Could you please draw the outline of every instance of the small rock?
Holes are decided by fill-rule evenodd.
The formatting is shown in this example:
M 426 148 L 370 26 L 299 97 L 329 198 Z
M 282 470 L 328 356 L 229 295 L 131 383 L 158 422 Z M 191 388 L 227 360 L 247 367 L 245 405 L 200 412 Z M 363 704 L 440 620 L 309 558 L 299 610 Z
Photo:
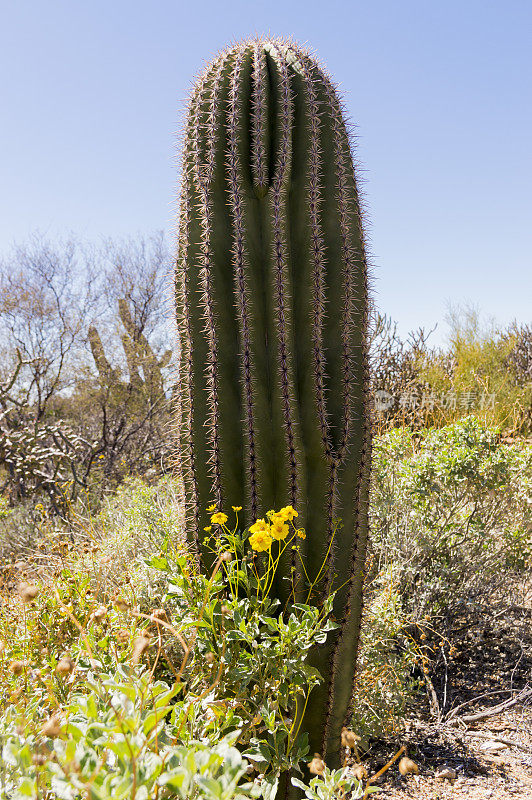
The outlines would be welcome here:
M 489 740 L 479 745 L 479 749 L 485 752 L 496 752 L 505 749 L 507 749 L 507 745 L 505 743 L 494 740 Z
M 435 774 L 435 778 L 438 780 L 447 780 L 452 781 L 456 780 L 457 776 L 456 770 L 449 767 L 444 767 Z

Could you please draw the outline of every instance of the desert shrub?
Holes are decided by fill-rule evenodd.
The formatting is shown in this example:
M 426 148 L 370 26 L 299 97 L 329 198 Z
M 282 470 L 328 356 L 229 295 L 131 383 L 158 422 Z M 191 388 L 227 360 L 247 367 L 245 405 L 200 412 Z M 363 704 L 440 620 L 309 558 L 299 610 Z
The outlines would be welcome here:
M 85 528 L 90 530 L 90 537 L 98 542 L 101 569 L 110 581 L 119 580 L 126 572 L 141 590 L 155 578 L 147 574 L 143 557 L 158 550 L 164 542 L 172 542 L 174 547 L 184 546 L 181 492 L 179 479 L 173 476 L 166 476 L 153 483 L 141 478 L 127 478 L 117 489 L 115 493 L 106 496 L 99 512 L 93 516 L 87 514 L 83 517 Z
M 510 346 L 507 361 L 507 365 L 511 373 L 511 376 L 515 384 L 528 384 L 532 383 L 532 326 L 528 325 L 520 325 L 513 323 L 508 330 L 507 337 L 510 342 Z
M 532 551 L 532 447 L 524 445 L 504 443 L 498 430 L 471 416 L 442 429 L 414 432 L 408 428 L 392 430 L 376 440 L 372 505 L 373 549 L 377 571 L 389 565 L 393 570 L 404 605 L 416 618 L 451 608 L 457 601 L 474 598 L 497 586 L 506 571 L 524 569 L 530 562 Z
M 140 673 L 122 667 L 113 672 L 95 675 L 91 671 L 84 674 L 84 691 L 72 691 L 63 707 L 67 723 L 57 715 L 49 717 L 37 728 L 27 723 L 25 717 L 11 707 L 3 720 L 1 737 L 3 742 L 0 784 L 14 798 L 46 796 L 60 798 L 92 797 L 99 800 L 155 797 L 168 798 L 215 797 L 225 800 L 259 795 L 258 787 L 252 783 L 238 784 L 246 774 L 248 764 L 232 745 L 237 736 L 228 736 L 208 746 L 197 739 L 178 745 L 172 743 L 170 731 L 176 724 L 176 688 L 152 680 L 146 671 Z M 39 703 L 36 692 L 32 698 L 33 707 Z
M 29 501 L 11 507 L 6 501 L 0 509 L 0 557 L 7 567 L 18 561 L 26 562 L 28 568 L 49 567 L 56 569 L 64 557 L 69 557 L 69 553 L 87 550 L 92 547 L 99 557 L 91 559 L 99 583 L 117 584 L 127 573 L 142 588 L 146 579 L 146 570 L 140 557 L 158 548 L 165 539 L 171 539 L 176 543 L 182 540 L 182 518 L 179 480 L 172 476 L 165 476 L 153 482 L 142 478 L 128 478 L 112 493 L 106 494 L 97 510 L 93 511 L 89 496 L 81 493 L 74 503 L 65 501 L 66 517 L 58 517 L 42 504 Z
M 379 429 L 384 430 L 405 425 L 420 429 L 432 426 L 442 427 L 473 413 L 487 424 L 496 425 L 513 434 L 528 435 L 532 422 L 532 387 L 530 367 L 531 337 L 530 328 L 513 324 L 506 329 L 498 329 L 493 322 L 484 323 L 475 309 L 460 308 L 451 310 L 448 319 L 450 334 L 444 347 L 431 347 L 430 334 L 421 329 L 410 333 L 405 339 L 398 334 L 397 327 L 390 318 L 377 315 L 374 324 L 372 344 L 372 385 Z
M 368 747 L 370 739 L 400 731 L 406 708 L 419 689 L 419 680 L 415 677 L 417 664 L 423 656 L 422 649 L 410 634 L 411 617 L 405 610 L 392 567 L 388 565 L 368 580 L 365 590 L 365 602 L 354 691 L 355 700 L 352 727 L 361 738 L 362 747 Z
M 19 502 L 15 505 L 11 505 L 7 499 L 2 496 L 2 504 L 0 508 L 0 561 L 4 568 L 19 557 L 35 551 L 36 543 L 40 539 L 39 522 L 39 513 L 35 511 L 33 501 Z
M 304 703 L 321 676 L 305 661 L 310 648 L 325 639 L 334 625 L 329 619 L 332 597 L 320 608 L 302 603 L 281 611 L 267 593 L 283 548 L 297 546 L 300 538 L 293 525 L 285 540 L 269 543 L 268 558 L 253 557 L 250 545 L 258 550 L 264 544 L 225 526 L 224 516 L 216 515 L 209 535 L 215 561 L 211 575 L 199 574 L 192 559 L 164 533 L 156 551 L 143 557 L 146 567 L 163 593 L 161 606 L 141 610 L 134 584 L 127 574 L 111 593 L 107 582 L 98 583 L 98 544 L 64 557 L 61 570 L 56 575 L 36 576 L 20 585 L 17 593 L 4 594 L 0 621 L 0 744 L 3 754 L 0 782 L 7 797 L 53 796 L 74 798 L 185 797 L 225 798 L 272 795 L 282 770 L 297 769 L 309 748 L 300 734 L 296 703 Z M 148 528 L 154 518 L 146 488 L 137 485 L 132 517 Z M 362 795 L 360 783 L 343 775 L 358 797 Z
M 472 310 L 463 310 L 453 316 L 449 349 L 453 357 L 453 368 L 451 374 L 442 368 L 442 363 L 438 358 L 428 361 L 422 375 L 437 397 L 446 399 L 447 408 L 447 418 L 449 422 L 473 412 L 487 424 L 495 425 L 504 430 L 524 434 L 530 429 L 530 405 L 532 396 L 530 379 L 521 371 L 509 369 L 509 364 L 521 363 L 519 357 L 522 341 L 513 327 L 507 330 L 499 330 L 492 324 L 483 326 L 477 313 Z
M 168 433 L 172 415 L 172 369 L 171 334 L 166 322 L 167 282 L 172 258 L 161 234 L 147 238 L 93 247 L 73 240 L 53 245 L 36 234 L 24 245 L 15 247 L 0 264 L 0 491 L 7 491 L 11 503 L 33 499 L 50 507 L 58 516 L 65 516 L 64 499 L 73 502 L 80 493 L 90 492 L 93 502 L 130 474 L 163 473 L 168 469 L 173 448 Z

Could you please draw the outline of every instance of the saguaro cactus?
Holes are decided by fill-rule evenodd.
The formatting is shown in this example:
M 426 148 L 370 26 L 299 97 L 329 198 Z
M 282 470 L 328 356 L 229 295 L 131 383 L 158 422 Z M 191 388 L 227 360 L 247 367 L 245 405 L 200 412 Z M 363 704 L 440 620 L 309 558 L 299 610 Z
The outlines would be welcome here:
M 206 568 L 210 558 L 201 546 L 208 502 L 244 504 L 244 524 L 250 524 L 269 509 L 293 504 L 306 531 L 303 556 L 306 572 L 312 581 L 320 575 L 314 600 L 336 587 L 335 614 L 340 626 L 334 639 L 312 656 L 326 683 L 312 694 L 305 722 L 313 748 L 333 762 L 340 750 L 340 733 L 349 716 L 359 630 L 367 524 L 370 442 L 367 343 L 367 272 L 360 208 L 349 136 L 337 93 L 329 77 L 308 53 L 288 41 L 270 39 L 248 41 L 226 50 L 209 65 L 192 90 L 184 134 L 176 296 L 180 344 L 180 451 L 186 494 L 189 535 Z M 296 598 L 305 597 L 301 566 L 287 555 L 275 593 L 284 602 L 293 589 Z

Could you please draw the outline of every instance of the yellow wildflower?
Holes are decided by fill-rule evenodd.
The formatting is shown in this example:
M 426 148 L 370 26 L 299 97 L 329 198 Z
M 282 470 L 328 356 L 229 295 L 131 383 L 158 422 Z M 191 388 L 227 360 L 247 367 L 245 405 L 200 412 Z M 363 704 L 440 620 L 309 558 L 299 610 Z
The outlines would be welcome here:
M 268 550 L 270 547 L 272 542 L 272 538 L 269 532 L 265 529 L 261 530 L 258 530 L 250 536 L 249 542 L 253 550 L 260 552 Z
M 212 504 L 208 506 L 207 509 L 208 512 L 214 512 L 216 509 L 216 505 L 214 504 Z
M 290 505 L 285 507 L 280 510 L 279 515 L 286 521 L 291 521 L 298 516 L 298 512 Z
M 241 508 L 243 507 L 238 506 L 232 506 L 232 508 L 235 513 L 243 509 Z
M 227 515 L 222 512 L 217 512 L 211 516 L 211 523 L 223 525 L 227 520 L 228 519 Z
M 296 530 L 296 533 L 299 538 L 304 539 L 306 538 L 306 534 L 304 529 L 302 528 Z
M 274 510 L 270 510 L 266 512 L 266 516 L 270 519 L 276 515 L 276 513 Z
M 252 534 L 261 532 L 265 532 L 269 534 L 269 524 L 263 518 L 257 520 L 254 524 L 250 526 L 249 530 Z
M 204 526 L 204 531 L 206 532 L 210 532 L 212 530 L 212 526 L 206 526 L 205 528 Z
M 274 518 L 271 525 L 270 529 L 270 533 L 273 538 L 280 541 L 285 539 L 289 532 L 289 527 L 283 520 L 278 518 Z

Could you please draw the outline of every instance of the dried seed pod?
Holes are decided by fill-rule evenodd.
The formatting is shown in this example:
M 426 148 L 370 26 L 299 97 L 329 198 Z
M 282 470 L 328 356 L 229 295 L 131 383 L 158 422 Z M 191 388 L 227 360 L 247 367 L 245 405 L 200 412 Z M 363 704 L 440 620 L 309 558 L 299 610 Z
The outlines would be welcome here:
M 316 753 L 313 758 L 308 764 L 308 768 L 310 773 L 316 775 L 322 775 L 325 770 L 326 765 L 320 755 Z
M 25 603 L 30 603 L 35 600 L 39 593 L 39 589 L 36 585 L 23 582 L 18 586 L 18 592 L 20 596 Z
M 26 660 L 13 660 L 9 665 L 9 669 L 12 674 L 16 676 L 20 676 L 26 667 L 27 667 L 28 663 Z
M 341 741 L 342 747 L 352 749 L 356 749 L 356 745 L 357 741 L 360 741 L 360 737 L 356 735 L 353 731 L 348 729 L 344 727 L 341 734 Z
M 351 767 L 351 772 L 356 779 L 360 781 L 366 780 L 368 777 L 368 773 L 366 767 L 362 764 L 356 764 Z
M 156 608 L 158 609 L 154 609 L 151 613 L 151 617 L 155 620 L 159 620 L 163 621 L 168 622 L 168 616 L 166 610 L 163 608 Z
M 42 725 L 41 730 L 44 736 L 52 738 L 58 737 L 61 733 L 60 721 L 57 715 L 53 715 Z
M 75 665 L 73 660 L 68 656 L 63 656 L 58 662 L 56 666 L 56 673 L 62 676 L 64 676 L 72 672 Z
M 117 609 L 123 612 L 125 612 L 129 610 L 131 606 L 129 602 L 123 598 L 119 597 L 114 600 L 114 604 Z
M 144 653 L 148 648 L 151 642 L 151 637 L 145 632 L 140 635 L 141 636 L 136 637 L 133 643 L 133 648 L 132 653 L 131 660 L 133 664 L 137 664 Z
M 398 766 L 401 775 L 405 776 L 408 774 L 419 774 L 419 769 L 417 764 L 411 759 L 405 756 L 400 759 Z
M 107 614 L 107 608 L 104 606 L 99 606 L 93 613 L 93 618 L 98 622 L 99 622 L 103 619 L 104 619 Z

